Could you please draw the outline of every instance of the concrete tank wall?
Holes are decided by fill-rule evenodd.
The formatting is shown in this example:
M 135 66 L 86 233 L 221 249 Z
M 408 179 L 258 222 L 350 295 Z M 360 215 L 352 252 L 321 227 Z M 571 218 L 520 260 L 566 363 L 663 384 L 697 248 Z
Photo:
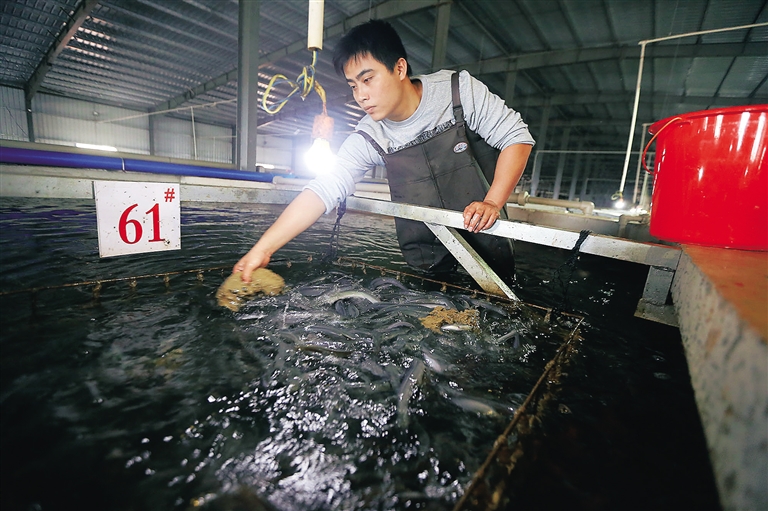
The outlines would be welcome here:
M 705 434 L 723 508 L 729 510 L 768 510 L 768 305 L 768 252 L 753 252 L 705 247 L 685 246 L 672 287 L 672 292 L 696 400 Z

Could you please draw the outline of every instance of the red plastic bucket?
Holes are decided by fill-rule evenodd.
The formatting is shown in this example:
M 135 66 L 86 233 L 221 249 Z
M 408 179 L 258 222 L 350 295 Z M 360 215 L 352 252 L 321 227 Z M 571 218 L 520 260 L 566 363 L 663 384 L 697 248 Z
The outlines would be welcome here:
M 645 168 L 654 176 L 650 228 L 650 233 L 660 239 L 674 242 L 752 250 L 768 250 L 768 105 L 752 105 L 699 111 L 661 120 L 653 124 L 648 131 L 653 135 L 644 151 L 656 140 L 656 158 L 653 172 Z M 642 160 L 645 166 L 645 151 Z

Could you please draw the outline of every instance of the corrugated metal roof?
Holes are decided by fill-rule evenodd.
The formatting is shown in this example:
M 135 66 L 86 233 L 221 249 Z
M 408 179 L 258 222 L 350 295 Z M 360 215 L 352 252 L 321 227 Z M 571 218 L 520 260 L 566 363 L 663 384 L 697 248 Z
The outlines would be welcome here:
M 507 0 L 446 0 L 399 2 L 395 0 L 325 0 L 325 28 L 346 22 L 346 28 L 378 12 L 398 12 L 390 19 L 404 41 L 415 73 L 431 72 L 437 5 L 451 4 L 445 67 L 469 69 L 499 95 L 505 95 L 508 71 L 516 71 L 514 104 L 533 128 L 540 122 L 546 101 L 551 104 L 550 117 L 559 126 L 573 126 L 571 139 L 602 147 L 626 144 L 638 67 L 639 41 L 675 34 L 768 21 L 765 0 L 712 0 L 705 2 L 654 0 Z M 143 111 L 218 103 L 195 111 L 195 119 L 228 127 L 236 123 L 238 44 L 238 4 L 236 0 L 5 0 L 0 9 L 0 85 L 27 89 L 40 76 L 39 91 Z M 648 46 L 638 124 L 684 112 L 737 104 L 768 103 L 768 27 L 672 40 Z M 260 54 L 271 61 L 261 65 L 259 83 L 262 92 L 273 75 L 280 72 L 293 80 L 312 57 L 302 46 L 306 38 L 307 0 L 262 1 L 260 7 Z M 335 75 L 329 60 L 339 33 L 327 37 L 317 65 L 317 78 L 328 92 L 330 114 L 337 118 L 337 129 L 350 129 L 361 116 L 344 81 Z M 309 132 L 320 101 L 312 96 L 306 102 L 292 101 L 274 118 L 261 111 L 260 131 L 281 135 Z M 72 37 L 58 49 L 57 43 L 79 16 L 81 23 Z M 56 50 L 50 70 L 39 71 Z M 171 115 L 188 117 L 188 111 Z

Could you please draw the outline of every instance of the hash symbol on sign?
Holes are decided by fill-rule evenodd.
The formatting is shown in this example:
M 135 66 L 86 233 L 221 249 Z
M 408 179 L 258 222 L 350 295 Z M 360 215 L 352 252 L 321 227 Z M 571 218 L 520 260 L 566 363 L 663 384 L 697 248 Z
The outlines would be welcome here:
M 168 188 L 165 192 L 165 202 L 172 202 L 175 196 L 175 189 L 173 188 Z

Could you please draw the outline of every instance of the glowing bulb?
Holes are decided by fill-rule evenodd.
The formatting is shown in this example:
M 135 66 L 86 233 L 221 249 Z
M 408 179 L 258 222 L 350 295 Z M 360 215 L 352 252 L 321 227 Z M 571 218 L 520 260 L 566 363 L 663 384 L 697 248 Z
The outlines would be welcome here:
M 621 190 L 619 190 L 611 196 L 611 200 L 614 201 L 613 207 L 617 209 L 623 209 L 625 206 L 625 202 L 623 198 L 623 194 Z
M 316 138 L 310 148 L 305 155 L 305 162 L 310 170 L 317 175 L 329 173 L 334 167 L 336 160 L 335 156 L 332 152 L 328 140 L 321 138 Z

